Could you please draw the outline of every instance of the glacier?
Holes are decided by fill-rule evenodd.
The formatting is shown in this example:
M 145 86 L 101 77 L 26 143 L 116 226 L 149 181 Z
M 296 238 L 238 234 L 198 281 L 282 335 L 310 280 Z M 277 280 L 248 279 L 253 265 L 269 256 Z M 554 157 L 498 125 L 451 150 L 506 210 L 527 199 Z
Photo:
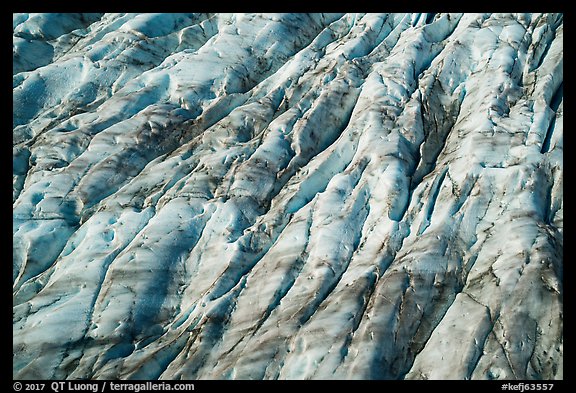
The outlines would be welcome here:
M 13 378 L 20 379 L 563 379 L 563 14 L 429 14 L 238 14 L 50 14 L 13 14 Z

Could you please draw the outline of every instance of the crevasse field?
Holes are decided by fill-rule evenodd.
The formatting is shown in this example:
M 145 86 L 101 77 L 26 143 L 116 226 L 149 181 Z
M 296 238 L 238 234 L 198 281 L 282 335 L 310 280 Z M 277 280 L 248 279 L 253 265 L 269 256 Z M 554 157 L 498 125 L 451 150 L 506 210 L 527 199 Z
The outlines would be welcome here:
M 13 14 L 13 379 L 563 379 L 563 14 L 373 14 Z

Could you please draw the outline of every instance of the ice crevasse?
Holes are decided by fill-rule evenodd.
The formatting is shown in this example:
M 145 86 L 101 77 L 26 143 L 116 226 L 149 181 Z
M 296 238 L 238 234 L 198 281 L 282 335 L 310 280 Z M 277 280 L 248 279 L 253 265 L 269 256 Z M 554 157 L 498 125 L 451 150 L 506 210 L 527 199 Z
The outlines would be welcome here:
M 173 14 L 13 14 L 13 377 L 17 379 L 563 379 L 563 14 Z

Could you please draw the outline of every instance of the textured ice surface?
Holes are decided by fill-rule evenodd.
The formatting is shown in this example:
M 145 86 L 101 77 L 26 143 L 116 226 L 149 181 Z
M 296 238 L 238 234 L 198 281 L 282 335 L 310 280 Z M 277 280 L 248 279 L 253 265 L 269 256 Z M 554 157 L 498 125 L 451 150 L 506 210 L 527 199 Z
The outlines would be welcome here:
M 13 14 L 13 378 L 176 379 L 563 379 L 563 15 L 551 14 Z

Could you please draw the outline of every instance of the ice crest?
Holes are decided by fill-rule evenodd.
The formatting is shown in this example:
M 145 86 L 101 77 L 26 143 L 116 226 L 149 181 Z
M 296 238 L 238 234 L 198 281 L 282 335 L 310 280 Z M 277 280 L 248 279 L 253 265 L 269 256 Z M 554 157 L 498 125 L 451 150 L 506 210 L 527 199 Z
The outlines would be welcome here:
M 384 14 L 13 14 L 13 378 L 19 379 L 563 379 L 563 14 Z

